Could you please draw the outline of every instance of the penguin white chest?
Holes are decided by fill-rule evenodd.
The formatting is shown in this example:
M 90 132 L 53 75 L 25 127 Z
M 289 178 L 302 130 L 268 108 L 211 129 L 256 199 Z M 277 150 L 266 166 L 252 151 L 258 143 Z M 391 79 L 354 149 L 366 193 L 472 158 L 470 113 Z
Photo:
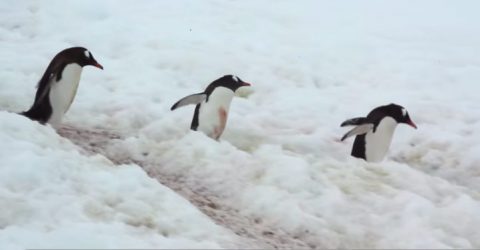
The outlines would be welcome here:
M 234 96 L 234 92 L 227 88 L 221 87 L 217 87 L 210 95 L 207 101 L 202 102 L 200 108 L 198 116 L 198 122 L 199 122 L 197 130 L 202 131 L 210 137 L 216 139 L 220 137 L 224 130 L 226 125 L 230 104 Z
M 378 162 L 382 161 L 388 151 L 390 145 L 392 140 L 393 134 L 395 129 L 398 124 L 392 117 L 386 117 L 381 120 L 376 129 L 375 132 L 371 131 L 366 134 L 365 139 L 365 156 L 367 161 L 372 162 Z
M 48 122 L 54 126 L 59 125 L 64 115 L 68 110 L 76 94 L 81 76 L 82 68 L 81 66 L 75 63 L 70 64 L 66 65 L 62 73 L 62 78 L 58 81 L 56 81 L 56 76 L 54 77 L 49 94 L 49 98 L 52 109 L 52 114 Z

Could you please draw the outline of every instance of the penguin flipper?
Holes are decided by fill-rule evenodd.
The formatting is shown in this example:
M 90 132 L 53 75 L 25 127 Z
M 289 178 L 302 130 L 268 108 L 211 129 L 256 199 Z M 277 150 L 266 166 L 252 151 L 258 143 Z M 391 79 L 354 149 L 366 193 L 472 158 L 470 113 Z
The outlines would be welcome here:
M 355 118 L 349 119 L 345 121 L 340 125 L 341 127 L 348 126 L 359 125 L 366 124 L 367 122 L 367 118 L 363 117 L 357 117 Z
M 353 136 L 354 135 L 360 135 L 365 134 L 374 129 L 374 124 L 370 123 L 366 123 L 368 124 L 364 124 L 357 126 L 346 133 L 341 139 L 341 141 L 343 141 L 349 137 Z
M 193 94 L 185 97 L 176 102 L 171 108 L 172 111 L 180 107 L 192 104 L 198 104 L 205 100 L 207 97 L 208 96 L 204 93 L 196 93 L 198 94 Z

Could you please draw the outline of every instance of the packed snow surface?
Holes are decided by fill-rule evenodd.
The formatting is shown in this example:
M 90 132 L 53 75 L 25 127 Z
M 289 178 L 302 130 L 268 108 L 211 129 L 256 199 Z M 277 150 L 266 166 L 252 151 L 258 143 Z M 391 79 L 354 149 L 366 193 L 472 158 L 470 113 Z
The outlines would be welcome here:
M 480 248 L 480 62 L 479 1 L 219 1 L 64 1 L 2 0 L 0 4 L 0 182 L 0 249 L 44 248 L 224 248 L 244 246 L 244 242 L 223 225 L 217 224 L 188 201 L 155 179 L 155 174 L 178 177 L 186 186 L 222 201 L 241 215 L 269 228 L 275 228 L 313 248 Z M 91 129 L 102 129 L 121 136 L 106 147 L 105 154 L 88 155 L 48 126 L 42 126 L 14 113 L 28 109 L 33 101 L 36 84 L 53 56 L 64 48 L 84 45 L 105 68 L 104 72 L 89 66 L 83 70 L 78 93 L 63 122 L 69 126 Z M 404 106 L 419 129 L 398 125 L 386 160 L 373 164 L 349 157 L 353 139 L 338 141 L 347 129 L 338 127 L 346 119 L 365 115 L 373 108 L 393 102 Z M 232 102 L 225 131 L 219 142 L 189 130 L 194 106 L 170 111 L 170 106 L 185 95 L 201 92 L 211 81 L 226 74 L 235 74 L 253 86 L 241 89 Z M 109 158 L 147 164 L 116 164 Z

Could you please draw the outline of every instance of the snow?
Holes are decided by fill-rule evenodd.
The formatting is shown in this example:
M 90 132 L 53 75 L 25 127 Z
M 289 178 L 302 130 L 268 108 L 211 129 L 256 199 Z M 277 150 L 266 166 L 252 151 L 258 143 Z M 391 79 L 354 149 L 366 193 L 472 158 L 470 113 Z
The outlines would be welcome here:
M 236 239 L 228 232 L 217 226 L 185 200 L 151 178 L 140 168 L 134 165 L 123 165 L 115 166 L 103 156 L 98 155 L 90 157 L 79 154 L 78 149 L 67 140 L 57 135 L 52 128 L 33 123 L 21 116 L 0 111 L 2 126 L 0 138 L 2 150 L 0 152 L 2 162 L 0 174 L 0 202 L 2 209 L 0 216 L 0 245 L 6 249 L 43 248 L 116 248 L 120 247 L 133 248 L 193 248 L 221 248 L 220 242 L 226 244 Z
M 316 1 L 199 1 L 4 1 L 0 2 L 0 110 L 0 184 L 0 245 L 2 249 L 47 248 L 224 248 L 244 244 L 224 225 L 218 225 L 189 202 L 144 172 L 180 177 L 184 186 L 223 201 L 242 215 L 265 227 L 277 229 L 316 248 L 480 248 L 480 147 L 479 60 L 478 1 L 375 1 L 349 2 Z M 105 155 L 88 156 L 66 139 L 57 135 L 51 127 L 42 126 L 11 113 L 26 110 L 33 101 L 35 86 L 50 60 L 58 51 L 71 46 L 85 46 L 105 68 L 104 72 L 86 66 L 75 100 L 64 118 L 64 124 L 81 128 L 100 128 L 123 136 L 107 146 Z M 349 156 L 352 140 L 339 141 L 345 130 L 338 125 L 346 119 L 367 114 L 372 108 L 392 102 L 404 106 L 419 129 L 397 126 L 387 158 L 381 163 L 367 163 Z M 171 105 L 186 94 L 204 89 L 210 82 L 226 74 L 234 74 L 253 85 L 243 89 L 232 102 L 225 131 L 218 143 L 199 132 L 188 131 L 194 107 L 170 111 Z M 108 159 L 133 160 L 141 164 L 116 165 Z

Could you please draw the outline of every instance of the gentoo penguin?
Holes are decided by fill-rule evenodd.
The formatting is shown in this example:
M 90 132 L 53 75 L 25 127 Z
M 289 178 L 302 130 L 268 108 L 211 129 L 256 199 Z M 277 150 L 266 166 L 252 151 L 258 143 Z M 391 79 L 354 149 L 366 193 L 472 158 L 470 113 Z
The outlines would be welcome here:
M 193 118 L 191 125 L 191 129 L 197 131 L 197 130 L 201 131 L 211 138 L 218 140 L 225 128 L 230 104 L 237 89 L 243 86 L 250 86 L 250 84 L 243 81 L 238 77 L 233 75 L 226 75 L 209 84 L 204 92 L 190 95 L 181 99 L 172 106 L 170 110 L 174 110 L 180 107 L 191 104 L 195 104 L 196 106 Z
M 410 118 L 406 109 L 399 105 L 393 103 L 388 105 L 378 107 L 374 109 L 365 117 L 360 117 L 354 118 L 344 121 L 341 125 L 342 127 L 352 125 L 356 127 L 346 133 L 341 140 L 342 141 L 351 136 L 356 135 L 351 154 L 352 156 L 363 159 L 369 162 L 377 162 L 382 161 L 387 152 L 390 145 L 395 128 L 400 123 L 404 123 L 409 125 L 416 129 L 417 127 Z
M 103 66 L 98 63 L 93 56 L 90 51 L 82 47 L 72 47 L 59 52 L 52 60 L 38 83 L 34 102 L 30 109 L 22 114 L 31 119 L 39 122 L 43 124 L 48 123 L 55 127 L 59 125 L 63 116 L 69 108 L 75 96 L 79 83 L 82 70 L 84 66 L 91 65 L 103 70 Z

